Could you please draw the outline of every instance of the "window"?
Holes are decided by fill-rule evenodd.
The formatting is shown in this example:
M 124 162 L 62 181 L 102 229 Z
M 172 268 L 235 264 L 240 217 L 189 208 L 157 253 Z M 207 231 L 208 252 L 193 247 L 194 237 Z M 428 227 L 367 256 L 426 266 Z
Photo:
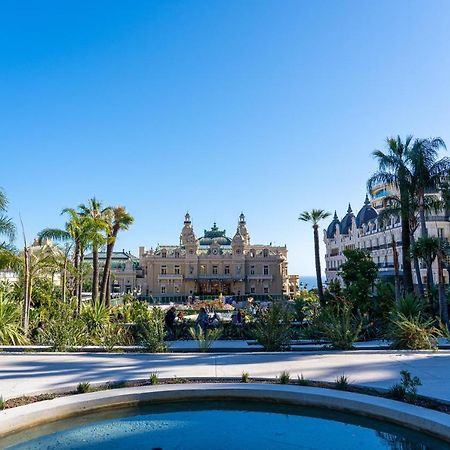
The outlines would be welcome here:
M 219 274 L 218 273 L 218 266 L 213 266 L 212 269 L 212 273 L 215 275 Z
M 263 270 L 263 274 L 265 275 L 269 275 L 269 266 L 264 266 Z
M 163 250 L 161 253 L 161 257 L 164 258 L 166 258 L 167 254 L 166 250 Z
M 250 288 L 250 292 L 253 294 L 256 292 L 256 288 L 253 286 Z
M 264 249 L 263 252 L 263 257 L 267 258 L 269 255 L 269 253 L 267 249 Z
M 163 275 L 167 274 L 167 266 L 163 265 L 162 267 L 161 265 L 161 274 Z
M 269 292 L 269 288 L 266 286 L 264 286 L 263 290 L 264 294 L 268 294 Z
M 206 267 L 205 265 L 201 265 L 200 268 L 200 274 L 202 275 L 206 275 Z
M 180 254 L 177 250 L 175 253 L 175 258 L 179 258 L 180 256 Z
M 175 265 L 174 269 L 174 273 L 178 275 L 180 274 L 180 267 L 179 265 Z
M 250 274 L 253 275 L 255 274 L 255 267 L 253 264 L 250 268 Z
M 230 275 L 230 266 L 225 266 L 224 269 L 224 274 L 228 275 L 229 273 Z
M 177 285 L 174 286 L 175 293 L 179 294 L 180 292 L 180 287 Z
M 166 286 L 161 286 L 161 294 L 165 294 L 166 292 Z
M 438 238 L 443 238 L 444 236 L 444 229 L 442 228 L 438 228 L 437 230 L 437 234 Z

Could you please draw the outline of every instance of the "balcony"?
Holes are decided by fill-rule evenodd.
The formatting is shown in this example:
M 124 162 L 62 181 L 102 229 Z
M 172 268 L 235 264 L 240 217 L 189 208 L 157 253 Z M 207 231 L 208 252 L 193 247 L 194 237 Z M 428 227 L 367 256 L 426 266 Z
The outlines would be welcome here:
M 243 276 L 242 275 L 220 274 L 201 274 L 197 275 L 195 274 L 185 275 L 185 280 L 191 280 L 210 281 L 208 280 L 214 281 L 212 280 L 225 281 L 242 280 Z
M 182 281 L 183 279 L 183 275 L 179 274 L 159 274 L 158 276 L 158 280 L 178 280 Z
M 249 280 L 271 280 L 273 279 L 273 275 L 265 274 L 267 275 L 261 274 L 251 274 L 247 276 L 248 281 Z

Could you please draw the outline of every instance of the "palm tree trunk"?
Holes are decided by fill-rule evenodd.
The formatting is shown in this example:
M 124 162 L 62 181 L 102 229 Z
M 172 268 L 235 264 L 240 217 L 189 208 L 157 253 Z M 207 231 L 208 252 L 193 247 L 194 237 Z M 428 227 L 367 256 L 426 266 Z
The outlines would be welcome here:
M 422 191 L 419 195 L 419 216 L 421 231 L 421 237 L 428 237 L 428 232 L 426 224 L 425 212 L 425 208 L 424 204 L 425 202 L 424 198 L 424 194 Z
M 314 223 L 313 227 L 314 233 L 314 240 L 315 262 L 316 274 L 318 294 L 320 304 L 324 305 L 324 298 L 322 282 L 321 267 L 320 261 L 319 240 L 318 229 L 318 225 Z
M 67 257 L 65 254 L 64 258 L 64 262 L 62 274 L 62 300 L 64 304 L 66 302 L 66 298 L 67 280 Z
M 105 303 L 107 307 L 110 307 L 111 303 L 111 270 L 109 270 L 108 275 L 107 281 L 106 296 L 106 301 Z
M 410 293 L 414 293 L 413 284 L 412 271 L 410 257 L 410 252 L 411 244 L 410 239 L 409 214 L 408 210 L 403 211 L 404 207 L 402 205 L 402 214 L 401 212 L 402 220 L 402 255 L 403 277 L 403 282 L 405 291 Z
M 114 230 L 112 236 L 108 238 L 108 242 L 107 246 L 105 264 L 103 270 L 101 285 L 100 292 L 100 300 L 106 304 L 107 300 L 106 298 L 107 294 L 108 280 L 109 274 L 111 267 L 112 256 L 115 242 L 117 235 L 118 231 Z
M 81 310 L 82 301 L 83 283 L 83 271 L 84 253 L 83 249 L 80 249 L 79 267 L 78 280 L 78 284 L 79 288 L 78 288 L 77 309 L 78 314 Z
M 399 269 L 398 253 L 395 239 L 393 234 L 392 237 L 392 244 L 391 242 L 393 253 L 394 272 L 395 280 L 395 296 L 396 304 L 399 305 L 401 297 L 401 287 Z
M 413 259 L 414 268 L 416 275 L 418 287 L 418 289 L 420 297 L 424 298 L 425 297 L 424 288 L 421 276 L 420 267 L 418 258 L 414 256 Z M 414 245 L 415 241 L 414 234 L 415 233 L 411 231 L 410 238 L 411 245 Z
M 443 263 L 441 255 L 438 255 L 437 260 L 438 258 L 438 267 L 439 289 L 439 303 L 440 315 L 441 319 L 448 328 L 449 317 L 448 314 L 448 305 L 445 290 L 444 280 L 443 273 Z
M 78 300 L 79 292 L 78 274 L 79 262 L 80 246 L 78 241 L 75 242 L 74 259 L 74 268 L 75 272 L 74 283 L 74 290 L 73 294 Z
M 98 263 L 98 250 L 97 245 L 93 245 L 93 266 L 92 287 L 92 300 L 96 302 L 98 295 L 99 276 Z
M 30 299 L 29 285 L 30 271 L 29 249 L 25 245 L 24 250 L 24 297 L 23 304 L 22 325 L 26 335 L 27 334 L 29 325 Z

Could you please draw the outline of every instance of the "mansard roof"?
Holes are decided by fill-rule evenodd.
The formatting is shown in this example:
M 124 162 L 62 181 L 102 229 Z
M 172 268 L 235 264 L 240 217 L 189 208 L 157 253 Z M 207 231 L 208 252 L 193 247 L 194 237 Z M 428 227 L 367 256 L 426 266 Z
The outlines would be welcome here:
M 327 238 L 331 239 L 334 238 L 334 237 L 336 233 L 336 226 L 340 226 L 340 221 L 338 218 L 336 211 L 335 212 L 334 217 L 332 221 L 329 225 L 326 232 Z
M 367 195 L 365 200 L 364 205 L 358 213 L 356 219 L 356 224 L 358 228 L 360 228 L 364 225 L 375 220 L 378 216 L 378 214 L 376 210 L 371 205 Z
M 351 228 L 352 224 L 352 219 L 355 217 L 352 211 L 351 205 L 349 204 L 348 208 L 347 213 L 343 218 L 340 224 L 340 231 L 342 235 L 348 234 Z

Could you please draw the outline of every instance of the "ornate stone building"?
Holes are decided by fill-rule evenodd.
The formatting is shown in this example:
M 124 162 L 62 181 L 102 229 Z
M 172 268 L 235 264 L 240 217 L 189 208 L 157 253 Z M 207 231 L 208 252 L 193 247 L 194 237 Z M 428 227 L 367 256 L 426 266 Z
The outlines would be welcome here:
M 363 249 L 367 250 L 378 267 L 380 277 L 394 276 L 394 241 L 398 257 L 400 274 L 402 274 L 402 225 L 399 217 L 391 218 L 388 223 L 381 224 L 378 219 L 379 212 L 386 206 L 386 199 L 393 194 L 392 188 L 384 186 L 377 186 L 371 194 L 371 200 L 367 195 L 363 206 L 355 216 L 350 205 L 346 213 L 340 221 L 335 211 L 334 218 L 324 232 L 324 240 L 326 248 L 325 258 L 326 264 L 325 273 L 328 282 L 339 278 L 339 271 L 345 259 L 343 252 L 346 249 Z M 434 215 L 427 215 L 426 221 L 429 236 L 436 236 L 449 239 L 450 235 L 450 229 L 449 212 L 444 211 Z M 422 279 L 425 284 L 427 276 L 425 267 L 421 265 L 420 270 Z M 437 280 L 437 263 L 433 269 L 433 277 Z M 414 235 L 416 239 L 420 236 L 420 227 L 418 227 Z M 445 283 L 448 283 L 448 272 L 444 270 Z M 416 284 L 417 282 L 413 267 L 413 279 Z
M 225 230 L 220 230 L 215 223 L 210 230 L 204 230 L 203 236 L 197 238 L 192 225 L 190 215 L 186 214 L 178 245 L 160 245 L 155 249 L 146 250 L 143 246 L 139 250 L 139 259 L 143 277 L 141 283 L 142 295 L 159 299 L 166 297 L 178 297 L 182 299 L 202 295 L 232 295 L 275 296 L 288 295 L 290 291 L 288 271 L 287 252 L 286 246 L 280 246 L 251 244 L 244 214 L 240 215 L 235 234 L 232 238 L 227 236 Z

